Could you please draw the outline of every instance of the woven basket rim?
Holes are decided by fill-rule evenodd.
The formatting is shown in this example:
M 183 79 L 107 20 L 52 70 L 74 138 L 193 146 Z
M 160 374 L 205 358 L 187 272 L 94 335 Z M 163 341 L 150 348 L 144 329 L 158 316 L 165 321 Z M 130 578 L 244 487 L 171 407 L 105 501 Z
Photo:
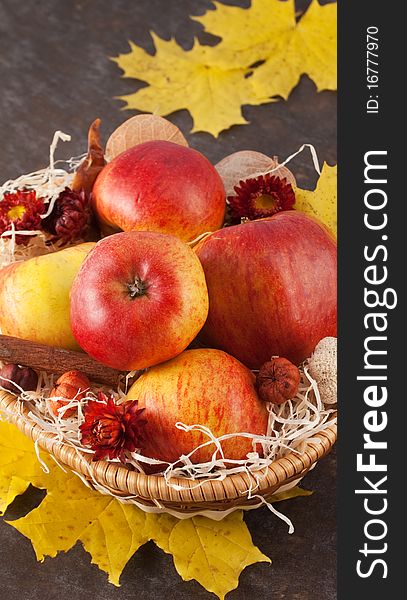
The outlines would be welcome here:
M 16 425 L 19 430 L 32 439 L 43 449 L 53 455 L 60 463 L 83 476 L 90 482 L 95 481 L 117 496 L 135 496 L 146 502 L 161 503 L 165 506 L 187 507 L 214 505 L 214 508 L 219 508 L 229 501 L 246 504 L 248 489 L 254 489 L 256 495 L 268 497 L 284 484 L 301 479 L 316 462 L 330 451 L 337 438 L 337 427 L 335 421 L 305 442 L 304 451 L 300 454 L 292 451 L 254 473 L 234 473 L 221 480 L 203 480 L 198 486 L 196 480 L 186 478 L 172 477 L 170 487 L 161 474 L 149 475 L 130 470 L 122 465 L 102 460 L 93 462 L 90 455 L 56 439 L 52 433 L 44 431 L 41 426 L 28 416 L 29 408 L 19 402 L 19 410 L 15 409 L 19 398 L 7 392 L 0 390 L 0 412 L 4 413 L 8 421 Z M 336 410 L 332 415 L 331 420 L 336 417 Z

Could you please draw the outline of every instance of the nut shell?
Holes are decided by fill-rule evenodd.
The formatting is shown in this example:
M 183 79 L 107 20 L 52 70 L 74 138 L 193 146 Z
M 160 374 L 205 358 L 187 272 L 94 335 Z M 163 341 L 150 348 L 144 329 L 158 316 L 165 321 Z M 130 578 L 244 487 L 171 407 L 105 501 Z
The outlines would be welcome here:
M 110 161 L 126 150 L 134 146 L 148 141 L 157 140 L 165 140 L 185 146 L 189 145 L 179 128 L 169 121 L 157 115 L 145 114 L 141 114 L 133 117 L 127 120 L 123 123 L 112 133 L 107 142 L 105 154 L 108 161 Z
M 86 375 L 79 371 L 73 370 L 65 373 L 58 379 L 50 394 L 48 405 L 50 412 L 56 416 L 59 416 L 59 409 L 67 405 L 72 399 L 81 400 L 85 397 L 90 387 L 90 382 Z M 66 410 L 63 415 L 66 418 L 71 416 L 76 413 L 77 408 L 73 406 Z
M 259 396 L 263 401 L 277 404 L 281 404 L 286 401 L 295 397 L 298 391 L 300 380 L 300 373 L 298 368 L 286 358 L 280 357 L 276 357 L 263 364 L 257 375 L 256 382 Z
M 21 390 L 28 391 L 32 391 L 36 390 L 38 382 L 38 375 L 31 367 L 21 367 L 16 364 L 7 364 L 0 369 L 0 386 L 6 390 L 16 394 L 20 394 Z
M 283 179 L 284 177 L 295 189 L 296 185 L 295 177 L 287 167 L 282 166 L 277 169 L 278 165 L 277 157 L 272 158 L 262 153 L 250 150 L 244 150 L 236 152 L 225 157 L 215 165 L 215 166 L 223 181 L 226 192 L 226 196 L 235 195 L 234 187 L 238 185 L 240 181 L 259 176 L 275 169 L 271 174 Z
M 309 360 L 308 365 L 310 375 L 316 380 L 322 401 L 326 404 L 335 404 L 337 401 L 337 338 L 333 337 L 324 337 L 317 345 L 312 356 Z

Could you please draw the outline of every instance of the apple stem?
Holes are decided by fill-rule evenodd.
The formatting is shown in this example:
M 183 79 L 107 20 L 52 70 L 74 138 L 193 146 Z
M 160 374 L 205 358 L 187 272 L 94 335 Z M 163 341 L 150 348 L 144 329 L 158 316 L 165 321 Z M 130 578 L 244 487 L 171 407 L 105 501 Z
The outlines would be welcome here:
M 148 284 L 142 280 L 137 276 L 136 276 L 134 280 L 134 282 L 126 284 L 129 291 L 129 295 L 131 299 L 134 299 L 141 296 L 145 295 L 148 288 Z

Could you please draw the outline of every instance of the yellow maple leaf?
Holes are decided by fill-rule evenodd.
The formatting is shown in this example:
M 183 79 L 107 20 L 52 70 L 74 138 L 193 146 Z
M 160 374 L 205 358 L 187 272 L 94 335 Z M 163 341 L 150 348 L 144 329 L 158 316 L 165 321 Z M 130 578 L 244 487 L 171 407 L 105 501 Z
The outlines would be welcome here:
M 92 562 L 107 573 L 111 582 L 118 586 L 121 573 L 130 558 L 139 547 L 151 538 L 145 530 L 146 513 L 133 506 L 122 504 L 110 496 L 105 496 L 86 487 L 78 477 L 69 471 L 65 472 L 49 460 L 46 460 L 50 473 L 44 473 L 35 452 L 33 443 L 12 425 L 4 422 L 0 422 L 0 505 L 4 510 L 12 502 L 16 495 L 23 493 L 30 483 L 36 486 L 47 490 L 47 494 L 39 506 L 22 518 L 8 523 L 31 540 L 37 559 L 42 561 L 47 556 L 56 556 L 58 552 L 70 550 L 79 539 L 91 555 Z M 19 486 L 14 485 L 15 480 L 19 482 Z
M 59 470 L 53 473 L 47 485 L 47 495 L 38 507 L 24 517 L 8 523 L 31 540 L 37 559 L 41 561 L 47 556 L 55 557 L 58 552 L 70 550 L 79 539 L 92 557 L 92 562 L 107 573 L 111 583 L 118 585 L 120 576 L 129 559 L 140 546 L 147 542 L 149 538 L 145 531 L 146 513 L 130 505 L 125 505 L 110 496 L 104 496 L 86 487 L 76 475 Z
M 305 73 L 314 81 L 319 91 L 325 89 L 335 90 L 337 86 L 337 63 L 336 32 L 337 4 L 333 3 L 321 6 L 317 0 L 313 1 L 295 28 L 284 33 L 278 41 L 278 45 L 265 61 L 253 72 L 252 81 L 254 91 L 258 99 L 276 95 L 286 98 L 298 82 L 301 75 Z
M 287 500 L 294 498 L 303 496 L 305 497 L 309 496 L 313 494 L 313 492 L 297 486 L 294 486 L 288 490 L 275 494 L 268 500 L 272 504 L 282 501 Z
M 248 565 L 260 561 L 270 561 L 253 544 L 241 511 L 234 513 L 219 523 L 204 517 L 181 520 L 166 514 L 162 515 L 145 513 L 133 505 L 123 504 L 110 496 L 105 496 L 86 487 L 79 478 L 70 472 L 65 472 L 49 461 L 50 475 L 43 473 L 34 450 L 33 443 L 13 426 L 0 421 L 0 499 L 4 508 L 15 498 L 17 487 L 11 492 L 10 481 L 17 478 L 21 483 L 18 493 L 22 493 L 30 482 L 48 490 L 47 494 L 39 506 L 20 519 L 8 523 L 31 540 L 37 559 L 42 561 L 47 556 L 56 556 L 59 551 L 68 551 L 79 539 L 91 555 L 92 562 L 107 573 L 112 583 L 118 585 L 120 576 L 127 562 L 138 548 L 151 539 L 166 552 L 173 555 L 176 569 L 184 580 L 195 579 L 208 590 L 213 591 L 221 598 L 229 591 L 237 587 L 240 573 Z M 227 564 L 222 562 L 224 556 L 228 557 Z M 293 490 L 293 495 L 301 495 L 301 491 L 297 493 Z
M 296 25 L 294 0 L 252 0 L 250 8 L 246 9 L 235 6 L 230 6 L 214 1 L 215 10 L 209 10 L 202 16 L 191 16 L 192 19 L 201 23 L 207 31 L 221 38 L 221 52 L 207 56 L 208 61 L 216 61 L 216 64 L 224 68 L 246 68 L 272 55 L 278 48 L 280 37 L 293 32 Z
M 318 0 L 314 0 L 296 25 L 295 18 L 295 0 L 252 0 L 251 8 L 245 9 L 215 3 L 216 10 L 207 12 L 204 16 L 192 18 L 203 24 L 208 31 L 222 38 L 219 48 L 223 51 L 213 56 L 219 66 L 239 68 L 247 67 L 259 61 L 265 62 L 253 70 L 251 81 L 258 102 L 277 95 L 286 98 L 298 82 L 301 74 L 306 73 L 314 80 L 318 89 L 336 89 L 336 23 L 337 5 L 333 3 L 322 6 Z
M 175 567 L 184 580 L 196 579 L 208 590 L 214 593 L 222 600 L 228 592 L 236 588 L 241 571 L 247 566 L 257 562 L 271 562 L 269 558 L 263 554 L 254 546 L 249 532 L 243 521 L 242 511 L 237 511 L 230 514 L 220 521 L 212 521 L 204 517 L 199 516 L 184 520 L 175 520 L 167 515 L 162 515 L 159 521 L 155 521 L 152 529 L 152 536 L 157 545 L 165 551 L 173 555 Z
M 214 46 L 202 46 L 197 42 L 190 51 L 185 51 L 174 40 L 164 41 L 151 32 L 157 53 L 153 56 L 130 41 L 130 52 L 113 59 L 124 72 L 124 77 L 133 78 L 146 82 L 148 86 L 120 98 L 126 103 L 126 108 L 155 113 L 165 116 L 181 109 L 188 109 L 195 123 L 192 132 L 206 131 L 216 135 L 235 124 L 247 124 L 240 107 L 245 104 L 257 105 L 272 101 L 279 97 L 287 98 L 292 89 L 297 85 L 301 74 L 306 73 L 314 80 L 318 89 L 336 89 L 336 4 L 320 5 L 317 0 L 313 0 L 305 14 L 296 24 L 294 0 L 253 0 L 249 9 L 214 2 L 215 8 L 201 17 L 191 17 L 205 26 L 207 31 L 220 37 L 222 42 Z
M 1 433 L 0 438 L 0 514 L 3 514 L 6 509 L 13 501 L 15 497 L 23 493 L 28 487 L 30 483 L 39 488 L 45 487 L 46 475 L 41 468 L 33 449 L 33 444 L 31 440 L 18 432 L 14 426 L 5 422 L 0 422 Z
M 331 167 L 324 163 L 315 191 L 304 190 L 297 187 L 295 192 L 296 198 L 295 209 L 300 210 L 317 218 L 325 224 L 336 237 L 337 231 L 337 166 Z
M 321 5 L 317 0 L 313 0 L 306 13 L 300 20 L 295 30 L 294 47 L 290 53 L 301 56 L 302 68 L 302 73 L 307 73 L 316 84 L 318 90 L 328 89 L 336 91 L 337 85 L 337 3 L 332 3 Z
M 165 41 L 152 33 L 156 51 L 154 57 L 130 41 L 130 52 L 119 56 L 113 59 L 124 72 L 124 77 L 140 79 L 150 85 L 131 94 L 119 97 L 126 102 L 126 107 L 165 116 L 180 109 L 189 109 L 194 121 L 193 131 L 207 131 L 216 136 L 223 130 L 235 125 L 248 123 L 242 114 L 241 105 L 258 103 L 249 80 L 244 77 L 246 70 L 241 68 L 227 69 L 211 64 L 207 57 L 219 52 L 218 47 L 210 48 L 197 44 L 187 53 L 173 40 Z

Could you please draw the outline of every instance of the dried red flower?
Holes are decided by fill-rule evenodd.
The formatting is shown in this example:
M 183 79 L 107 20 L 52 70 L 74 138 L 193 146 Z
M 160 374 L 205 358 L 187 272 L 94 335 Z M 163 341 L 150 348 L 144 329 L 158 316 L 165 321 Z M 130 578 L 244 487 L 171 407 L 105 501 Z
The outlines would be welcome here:
M 232 217 L 236 219 L 245 218 L 251 220 L 268 217 L 282 210 L 291 210 L 295 202 L 295 194 L 292 185 L 284 178 L 277 177 L 267 173 L 256 178 L 250 178 L 244 181 L 240 181 L 238 186 L 233 187 L 237 195 L 227 197 L 229 204 Z
M 65 243 L 81 238 L 85 235 L 90 225 L 92 213 L 89 198 L 84 190 L 80 191 L 74 191 L 66 187 L 59 195 L 49 216 L 44 219 L 42 225 L 45 230 L 59 240 Z
M 143 431 L 146 421 L 142 416 L 144 408 L 138 410 L 138 401 L 126 401 L 117 405 L 113 396 L 108 397 L 105 393 L 98 392 L 98 401 L 89 401 L 84 408 L 85 421 L 80 426 L 82 444 L 90 447 L 95 453 L 93 459 L 94 461 L 109 457 L 110 459 L 118 458 L 125 463 L 125 450 L 132 452 L 143 445 Z
M 36 192 L 32 190 L 17 190 L 14 192 L 5 192 L 3 197 L 0 201 L 0 235 L 7 231 L 13 230 L 17 231 L 27 230 L 32 231 L 41 229 L 41 216 L 45 211 L 44 202 L 42 198 L 37 198 Z M 30 236 L 26 235 L 16 235 L 16 243 L 20 245 L 27 245 L 30 240 Z

